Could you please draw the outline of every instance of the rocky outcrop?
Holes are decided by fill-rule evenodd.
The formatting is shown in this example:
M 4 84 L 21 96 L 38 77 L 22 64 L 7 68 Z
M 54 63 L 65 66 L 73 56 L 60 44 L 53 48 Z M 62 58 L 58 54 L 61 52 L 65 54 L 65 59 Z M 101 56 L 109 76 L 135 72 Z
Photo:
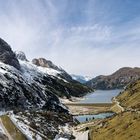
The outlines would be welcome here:
M 10 46 L 3 40 L 0 38 L 0 61 L 4 63 L 12 66 L 18 69 L 20 69 L 20 65 L 17 59 L 15 54 L 12 50 Z
M 135 68 L 126 67 L 119 69 L 119 70 L 112 74 L 107 76 L 102 76 L 104 75 L 98 76 L 96 77 L 86 83 L 86 85 L 87 85 L 93 88 L 98 89 L 112 89 L 123 88 L 128 84 L 135 81 L 140 78 L 140 68 L 135 67 L 137 68 Z
M 61 74 L 59 75 L 60 77 L 65 79 L 69 81 L 73 81 L 72 77 L 64 70 L 61 68 L 52 63 L 50 60 L 46 60 L 45 58 L 41 58 L 37 59 L 34 59 L 33 58 L 32 63 L 38 66 L 49 68 L 59 71 Z
M 57 70 L 60 70 L 60 68 L 59 68 L 50 61 L 51 60 L 47 60 L 44 58 L 40 58 L 38 59 L 34 59 L 33 58 L 32 63 L 38 66 L 50 68 Z
M 17 59 L 24 61 L 28 61 L 24 52 L 20 51 L 15 51 L 15 52 Z

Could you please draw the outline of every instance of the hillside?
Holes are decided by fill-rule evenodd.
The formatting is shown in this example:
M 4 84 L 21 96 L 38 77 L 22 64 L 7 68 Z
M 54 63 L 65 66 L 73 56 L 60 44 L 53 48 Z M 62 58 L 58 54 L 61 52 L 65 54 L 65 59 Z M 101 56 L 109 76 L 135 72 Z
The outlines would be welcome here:
M 140 128 L 140 106 L 140 80 L 137 80 L 137 81 L 133 83 L 126 87 L 126 89 L 116 97 L 118 99 L 116 100 L 120 102 L 120 105 L 124 107 L 125 111 L 116 115 L 112 116 L 112 117 L 107 119 L 103 121 L 98 125 L 94 127 L 90 128 L 91 130 L 90 134 L 91 140 L 109 140 L 107 139 L 114 140 L 136 140 L 140 139 L 140 132 L 139 134 Z
M 138 79 L 140 78 L 140 68 L 137 67 L 133 68 L 127 67 L 123 67 L 125 68 L 122 68 L 118 70 L 114 73 L 110 75 L 106 76 L 103 75 L 99 76 L 96 77 L 87 82 L 86 85 L 87 85 L 93 88 L 98 89 L 106 90 L 107 89 L 112 89 L 123 88 L 129 84 L 129 83 L 133 82 Z
M 112 118 L 104 121 L 101 126 L 97 126 L 93 128 L 92 129 L 91 135 L 91 139 L 96 140 L 136 140 L 140 139 L 140 133 L 139 135 L 140 127 L 139 129 L 140 123 L 140 115 L 139 113 L 131 112 L 127 112 L 119 114 Z
M 120 102 L 121 106 L 125 107 L 125 108 L 140 109 L 140 80 L 137 80 L 137 81 L 133 83 L 126 87 L 126 88 L 123 93 L 121 93 L 117 96 L 117 100 Z

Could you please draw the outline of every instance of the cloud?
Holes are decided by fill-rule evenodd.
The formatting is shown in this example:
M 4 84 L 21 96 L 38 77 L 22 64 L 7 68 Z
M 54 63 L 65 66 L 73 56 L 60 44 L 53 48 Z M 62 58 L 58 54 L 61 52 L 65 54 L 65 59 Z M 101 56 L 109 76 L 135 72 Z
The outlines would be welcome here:
M 138 61 L 140 58 L 139 54 L 140 50 L 140 42 L 139 38 L 140 34 L 140 19 L 138 15 L 139 3 L 135 5 L 128 2 L 123 2 L 123 3 L 119 0 L 117 2 L 113 2 L 109 0 L 106 2 L 102 2 L 99 0 L 87 0 L 87 3 L 83 0 L 79 1 L 73 0 L 72 1 L 66 0 L 60 0 L 59 2 L 55 0 L 46 0 L 42 1 L 34 0 L 26 1 L 28 0 L 21 0 L 20 2 L 16 0 L 7 0 L 6 2 L 2 0 L 0 8 L 0 36 L 4 39 L 11 45 L 14 50 L 20 50 L 24 51 L 29 59 L 36 57 L 44 57 L 51 60 L 65 69 L 70 73 L 73 73 L 93 76 L 101 74 L 109 74 L 113 72 L 117 69 L 124 66 L 140 66 L 140 62 Z

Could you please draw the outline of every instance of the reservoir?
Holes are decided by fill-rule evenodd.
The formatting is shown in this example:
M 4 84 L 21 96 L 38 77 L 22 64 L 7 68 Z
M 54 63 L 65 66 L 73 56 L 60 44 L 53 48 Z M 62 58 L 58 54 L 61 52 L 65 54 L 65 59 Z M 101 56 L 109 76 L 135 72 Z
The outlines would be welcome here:
M 111 116 L 115 113 L 98 113 L 100 114 L 92 115 L 84 115 L 74 116 L 74 118 L 75 118 L 81 123 L 94 119 L 103 119 Z
M 81 103 L 111 103 L 111 99 L 119 94 L 122 90 L 121 89 L 117 89 L 115 90 L 97 90 L 94 92 L 90 93 L 85 96 L 84 95 L 84 99 L 78 102 Z
M 85 96 L 84 95 L 84 99 L 78 102 L 81 103 L 85 104 L 100 103 L 111 103 L 112 98 L 118 95 L 122 90 L 118 89 L 114 90 L 97 90 L 94 92 L 90 93 Z M 94 119 L 103 119 L 111 116 L 115 113 L 105 112 L 107 113 L 101 113 L 93 115 L 82 115 L 74 116 L 74 118 L 75 118 L 80 122 L 82 122 L 80 123 L 84 122 Z

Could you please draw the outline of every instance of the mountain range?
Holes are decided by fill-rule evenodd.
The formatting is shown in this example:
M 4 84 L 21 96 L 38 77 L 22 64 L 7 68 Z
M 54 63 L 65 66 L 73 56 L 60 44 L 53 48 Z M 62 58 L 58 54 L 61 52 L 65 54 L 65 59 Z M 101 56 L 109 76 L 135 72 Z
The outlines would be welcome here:
M 24 134 L 28 133 L 27 130 L 30 131 L 30 137 L 40 137 L 45 140 L 47 135 L 47 139 L 53 139 L 59 134 L 60 126 L 63 127 L 66 125 L 70 125 L 74 124 L 73 118 L 70 114 L 66 106 L 62 104 L 59 98 L 64 98 L 71 99 L 71 97 L 79 97 L 84 95 L 92 90 L 92 89 L 72 79 L 72 78 L 64 69 L 60 68 L 55 65 L 50 61 L 43 58 L 33 59 L 31 63 L 23 52 L 13 52 L 9 44 L 2 39 L 0 39 L 0 99 L 0 105 L 1 111 L 10 111 L 14 112 L 8 115 L 13 121 L 17 126 L 18 122 L 21 125 L 18 125 Z M 36 133 L 32 130 L 39 131 Z M 26 127 L 26 129 L 22 128 Z M 63 135 L 63 133 L 60 134 Z M 71 135 L 68 136 L 71 137 Z
M 71 75 L 73 79 L 74 80 L 75 80 L 81 83 L 85 83 L 90 80 L 92 79 L 92 78 L 88 76 L 85 76 L 72 74 Z
M 97 89 L 107 90 L 108 89 L 117 89 L 121 88 L 120 89 L 125 87 L 126 86 L 130 83 L 135 81 L 140 78 L 140 68 L 136 67 L 134 68 L 128 67 L 124 67 L 122 68 L 121 68 L 112 74 L 110 75 L 104 76 L 106 75 L 101 75 L 94 78 L 88 81 L 86 84 L 87 85 L 90 87 Z
M 108 119 L 103 120 L 103 122 L 92 129 L 91 128 L 90 136 L 100 140 L 103 138 L 127 139 L 128 137 L 133 140 L 139 138 L 138 130 L 139 126 L 140 91 L 140 80 L 138 80 L 140 77 L 140 68 L 136 67 L 136 68 L 125 67 L 120 69 L 114 73 L 110 75 L 106 76 L 98 76 L 90 80 L 90 78 L 81 76 L 73 75 L 68 74 L 64 69 L 55 65 L 51 61 L 41 57 L 39 58 L 35 58 L 30 62 L 23 51 L 13 51 L 9 44 L 0 38 L 0 110 L 0 123 L 5 125 L 3 126 L 12 133 L 12 137 L 16 140 L 25 140 L 29 139 L 46 140 L 50 140 L 61 137 L 69 139 L 73 139 L 74 137 L 71 132 L 66 130 L 71 127 L 77 124 L 76 120 L 74 120 L 67 107 L 62 103 L 60 99 L 66 99 L 70 100 L 74 97 L 81 97 L 88 93 L 93 91 L 93 89 L 107 89 L 124 88 L 124 91 L 119 94 L 116 98 L 117 101 L 125 111 L 115 115 Z M 2 125 L 0 125 L 0 139 L 4 140 L 8 139 L 7 135 L 2 131 Z M 133 129 L 136 134 L 132 133 Z

